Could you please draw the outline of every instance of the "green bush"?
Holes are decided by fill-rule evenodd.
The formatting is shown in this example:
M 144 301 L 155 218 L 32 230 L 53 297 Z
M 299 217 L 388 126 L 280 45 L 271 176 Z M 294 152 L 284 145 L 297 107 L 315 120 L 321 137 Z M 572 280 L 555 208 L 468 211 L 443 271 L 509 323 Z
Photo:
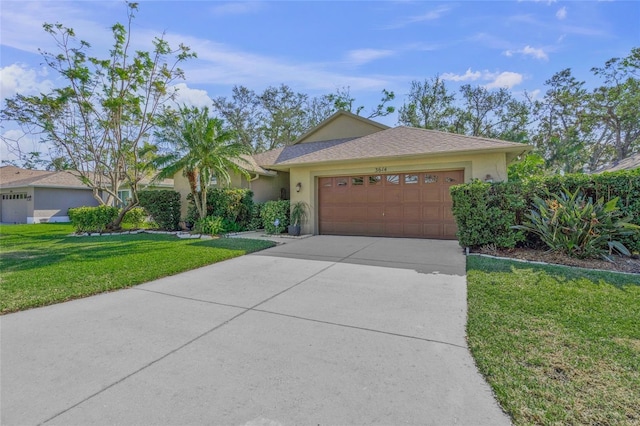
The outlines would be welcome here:
M 450 187 L 453 201 L 452 211 L 457 223 L 458 229 L 457 235 L 460 245 L 464 247 L 476 247 L 491 244 L 501 248 L 512 248 L 525 239 L 523 232 L 512 228 L 517 222 L 517 213 L 525 206 L 518 185 L 503 183 L 490 184 L 477 181 L 468 184 L 458 185 Z
M 251 220 L 250 221 L 247 230 L 251 230 L 264 229 L 264 225 L 262 220 L 261 213 L 264 203 L 254 203 L 252 210 Z
M 147 191 L 140 191 L 138 194 L 139 204 L 148 214 L 160 229 L 170 231 L 179 230 L 180 214 L 180 193 L 170 190 L 149 190 Z
M 629 218 L 621 218 L 621 212 L 617 205 L 620 200 L 616 197 L 605 203 L 602 197 L 595 202 L 590 198 L 586 198 L 582 192 L 578 190 L 572 192 L 564 190 L 559 194 L 549 194 L 544 198 L 536 196 L 533 201 L 533 209 L 525 216 L 527 220 L 522 224 L 513 227 L 537 235 L 551 250 L 560 252 L 572 257 L 583 258 L 589 258 L 606 257 L 615 251 L 625 255 L 631 254 L 619 240 L 620 237 L 630 235 L 636 232 L 628 222 Z
M 148 215 L 146 211 L 141 207 L 135 207 L 125 213 L 122 223 L 130 225 L 135 228 L 139 228 L 144 224 L 147 219 Z
M 289 223 L 290 202 L 287 200 L 281 200 L 279 201 L 267 201 L 262 207 L 261 216 L 265 231 L 270 234 L 280 234 L 285 230 Z
M 77 232 L 103 232 L 107 227 L 119 215 L 119 210 L 117 207 L 105 206 L 99 206 L 97 207 L 84 207 L 72 208 L 68 210 L 68 215 L 71 222 Z
M 236 223 L 232 227 L 242 230 L 249 230 L 252 218 L 253 204 L 253 193 L 250 189 L 228 188 L 213 188 L 207 191 L 207 216 L 217 216 L 222 218 L 228 223 Z M 194 204 L 192 194 L 187 197 L 189 204 L 186 220 L 195 223 L 198 218 L 198 214 Z
M 216 216 L 209 216 L 197 220 L 194 225 L 194 231 L 204 234 L 215 235 L 225 232 L 225 230 L 223 222 L 224 222 L 223 218 Z
M 526 237 L 521 229 L 514 229 L 513 226 L 522 225 L 536 198 L 544 198 L 549 194 L 561 194 L 564 188 L 572 193 L 580 189 L 586 199 L 598 200 L 602 198 L 605 204 L 617 198 L 617 205 L 623 217 L 629 217 L 632 224 L 640 225 L 640 170 L 626 171 L 593 175 L 578 174 L 562 176 L 532 177 L 523 182 L 502 182 L 490 184 L 477 181 L 467 184 L 454 186 L 450 189 L 453 200 L 453 213 L 458 226 L 458 240 L 463 247 L 479 247 L 485 245 L 494 245 L 499 248 L 507 248 L 524 245 L 535 246 L 541 242 L 540 238 L 531 232 Z M 640 233 L 636 232 L 629 235 L 620 235 L 618 240 L 632 252 L 640 252 Z

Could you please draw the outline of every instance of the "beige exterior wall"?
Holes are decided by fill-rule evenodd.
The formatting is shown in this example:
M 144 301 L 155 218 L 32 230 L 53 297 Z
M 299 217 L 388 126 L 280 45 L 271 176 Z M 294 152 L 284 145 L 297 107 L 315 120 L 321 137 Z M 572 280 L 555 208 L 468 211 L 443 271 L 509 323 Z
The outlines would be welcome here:
M 280 198 L 281 188 L 284 188 L 288 197 L 290 193 L 289 188 L 289 173 L 285 172 L 278 172 L 276 176 L 270 176 L 258 175 L 257 179 L 249 181 L 241 175 L 233 173 L 231 177 L 232 178 L 229 187 L 234 188 L 243 188 L 250 189 L 254 192 L 253 200 L 256 202 L 263 202 L 271 200 L 277 200 Z M 180 193 L 181 211 L 181 218 L 187 217 L 188 203 L 187 197 L 190 192 L 188 180 L 179 172 L 173 177 L 174 181 L 174 190 Z M 217 184 L 216 187 L 222 187 Z
M 263 203 L 268 201 L 281 199 L 281 189 L 284 188 L 286 197 L 290 197 L 290 184 L 289 173 L 285 172 L 278 172 L 276 176 L 260 176 L 256 179 L 250 182 L 250 188 L 254 194 L 254 202 Z
M 488 154 L 456 155 L 437 157 L 417 157 L 402 159 L 367 161 L 348 164 L 317 165 L 311 166 L 290 168 L 291 201 L 305 201 L 311 208 L 309 222 L 303 225 L 302 232 L 309 234 L 316 234 L 318 229 L 317 186 L 317 178 L 324 176 L 388 174 L 408 172 L 451 170 L 464 170 L 465 182 L 469 182 L 474 179 L 486 180 L 488 174 L 494 182 L 507 180 L 506 159 L 505 153 L 486 153 Z M 301 192 L 295 192 L 295 187 L 299 181 L 302 186 Z
M 384 129 L 367 122 L 344 115 L 341 115 L 326 125 L 319 128 L 314 132 L 308 135 L 298 143 L 312 142 L 364 136 L 383 130 Z

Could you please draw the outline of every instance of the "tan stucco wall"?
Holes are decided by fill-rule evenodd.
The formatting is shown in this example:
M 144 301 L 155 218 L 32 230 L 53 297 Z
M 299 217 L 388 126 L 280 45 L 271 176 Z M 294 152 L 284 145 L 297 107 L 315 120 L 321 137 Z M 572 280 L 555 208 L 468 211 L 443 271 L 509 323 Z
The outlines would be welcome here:
M 318 221 L 317 196 L 317 178 L 324 176 L 389 174 L 415 171 L 464 170 L 465 182 L 469 182 L 473 179 L 486 180 L 488 174 L 494 182 L 507 180 L 506 159 L 505 153 L 486 153 L 488 154 L 454 155 L 438 157 L 416 157 L 403 159 L 367 161 L 347 164 L 319 165 L 290 168 L 291 202 L 304 201 L 311 207 L 309 223 L 303 225 L 302 232 L 316 234 Z M 294 190 L 295 186 L 299 181 L 302 185 L 302 189 L 299 193 Z
M 250 189 L 254 192 L 253 200 L 256 202 L 263 202 L 271 200 L 279 200 L 281 188 L 285 188 L 287 196 L 289 195 L 289 173 L 285 172 L 278 172 L 276 176 L 267 176 L 259 175 L 257 179 L 250 181 L 238 174 L 232 174 L 229 187 L 234 188 L 245 188 Z M 186 217 L 188 206 L 187 196 L 190 192 L 188 180 L 179 171 L 174 177 L 174 190 L 180 193 L 181 209 L 181 218 Z M 216 185 L 216 187 L 227 187 L 225 186 Z M 255 179 L 255 174 L 250 177 Z
M 300 143 L 312 142 L 364 136 L 383 130 L 379 127 L 361 120 L 355 119 L 353 117 L 345 116 L 338 116 L 338 117 L 326 125 L 317 129 L 317 130 L 300 141 Z

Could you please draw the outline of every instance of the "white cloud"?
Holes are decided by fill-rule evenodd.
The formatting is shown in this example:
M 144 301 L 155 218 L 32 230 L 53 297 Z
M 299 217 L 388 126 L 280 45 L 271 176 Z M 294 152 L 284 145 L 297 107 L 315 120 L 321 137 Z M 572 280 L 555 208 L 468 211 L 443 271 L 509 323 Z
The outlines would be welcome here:
M 541 48 L 535 48 L 528 45 L 522 49 L 514 50 L 507 50 L 503 52 L 507 57 L 511 57 L 515 54 L 521 54 L 525 56 L 531 56 L 536 59 L 543 60 L 548 60 L 548 54 Z
M 494 77 L 493 82 L 491 82 L 483 86 L 488 89 L 497 88 L 506 88 L 510 89 L 515 86 L 519 84 L 523 81 L 523 75 L 518 73 L 512 72 L 503 72 Z
M 564 20 L 565 19 L 567 15 L 567 11 L 566 7 L 561 7 L 556 13 L 556 15 L 557 19 L 562 20 Z
M 411 16 L 405 18 L 397 21 L 383 28 L 386 29 L 396 29 L 400 28 L 416 23 L 431 21 L 440 19 L 442 16 L 451 10 L 451 6 L 441 6 L 437 8 L 423 14 Z
M 181 105 L 186 104 L 186 105 L 200 108 L 207 107 L 211 107 L 212 101 L 205 90 L 189 88 L 186 83 L 178 83 L 171 88 L 177 92 L 175 102 Z
M 493 73 L 487 70 L 473 72 L 470 67 L 464 74 L 444 73 L 440 77 L 444 80 L 459 82 L 475 81 L 478 80 L 490 82 L 484 85 L 487 89 L 496 88 L 510 88 L 521 83 L 523 80 L 523 75 L 518 73 L 512 72 Z
M 474 81 L 480 79 L 483 75 L 480 71 L 472 72 L 470 67 L 465 73 L 461 75 L 452 73 L 443 73 L 440 77 L 444 80 L 454 81 L 458 82 L 463 81 Z
M 41 93 L 47 93 L 53 88 L 53 84 L 50 80 L 42 78 L 47 76 L 46 68 L 38 71 L 28 68 L 24 65 L 20 64 L 12 64 L 0 69 L 0 99 L 4 100 L 17 94 L 30 95 L 35 95 Z
M 1 141 L 0 146 L 0 160 L 5 161 L 14 161 L 19 159 L 20 154 L 24 155 L 33 152 L 40 152 L 44 157 L 48 157 L 49 144 L 41 143 L 36 135 L 25 134 L 22 130 L 16 129 L 9 129 L 2 133 L 0 136 Z
M 373 49 L 360 49 L 354 50 L 348 52 L 347 56 L 347 60 L 355 65 L 361 65 L 375 60 L 393 55 L 395 53 L 391 50 Z

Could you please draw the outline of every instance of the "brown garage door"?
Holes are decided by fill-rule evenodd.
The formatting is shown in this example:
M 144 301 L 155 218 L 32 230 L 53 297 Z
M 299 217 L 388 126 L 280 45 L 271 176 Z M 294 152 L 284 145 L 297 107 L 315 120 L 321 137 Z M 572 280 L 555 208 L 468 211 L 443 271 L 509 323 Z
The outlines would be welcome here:
M 319 234 L 340 235 L 353 235 L 455 239 L 456 227 L 451 210 L 452 203 L 449 191 L 449 186 L 464 183 L 464 170 L 449 171 L 329 177 L 319 178 Z

